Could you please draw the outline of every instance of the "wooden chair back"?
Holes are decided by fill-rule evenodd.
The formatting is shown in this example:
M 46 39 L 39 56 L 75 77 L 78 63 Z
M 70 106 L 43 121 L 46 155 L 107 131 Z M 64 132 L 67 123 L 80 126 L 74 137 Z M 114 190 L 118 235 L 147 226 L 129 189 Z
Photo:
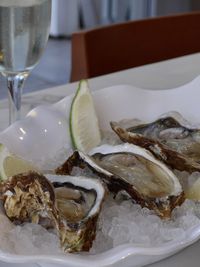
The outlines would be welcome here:
M 159 17 L 111 25 L 74 33 L 72 37 L 72 63 L 71 82 L 85 78 L 89 78 L 114 72 L 146 64 L 152 63 L 177 57 L 193 53 L 200 51 L 200 12 L 191 12 L 191 13 L 175 15 L 163 17 Z

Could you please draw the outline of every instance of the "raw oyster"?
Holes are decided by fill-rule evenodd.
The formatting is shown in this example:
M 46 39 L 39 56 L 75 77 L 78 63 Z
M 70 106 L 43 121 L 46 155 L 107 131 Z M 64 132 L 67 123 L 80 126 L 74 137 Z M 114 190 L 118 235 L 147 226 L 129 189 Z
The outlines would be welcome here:
M 200 129 L 191 126 L 182 118 L 180 114 L 174 113 L 170 116 L 162 117 L 155 121 L 147 124 L 138 125 L 127 129 L 129 132 L 139 133 L 143 135 L 160 141 L 161 143 L 166 145 L 173 149 L 194 159 L 195 161 L 200 162 Z
M 17 223 L 29 222 L 40 223 L 44 226 L 49 227 L 54 227 L 59 235 L 61 246 L 64 251 L 72 252 L 77 251 L 88 251 L 90 248 L 95 237 L 96 229 L 96 224 L 104 196 L 104 188 L 100 182 L 95 179 L 91 179 L 84 177 L 63 176 L 51 175 L 47 175 L 51 182 L 44 176 L 35 172 L 30 172 L 25 174 L 21 174 L 14 176 L 8 181 L 1 185 L 1 192 L 4 204 L 5 213 L 11 220 Z
M 61 244 L 64 250 L 69 252 L 76 251 L 88 251 L 91 247 L 96 234 L 96 227 L 97 221 L 101 208 L 104 197 L 105 191 L 104 186 L 97 179 L 93 179 L 81 176 L 69 176 L 47 175 L 47 177 L 52 183 L 54 188 L 56 199 L 56 205 L 60 215 L 60 219 L 64 226 L 60 232 L 60 236 Z
M 125 191 L 138 203 L 155 211 L 160 217 L 169 218 L 174 207 L 181 204 L 184 200 L 184 194 L 181 186 L 177 178 L 170 169 L 169 169 L 161 162 L 155 159 L 150 152 L 138 146 L 130 144 L 124 144 L 115 146 L 104 145 L 92 150 L 89 156 L 81 152 L 77 151 L 60 167 L 55 172 L 62 174 L 71 172 L 74 166 L 84 167 L 87 166 L 91 169 L 101 178 L 102 178 L 107 185 L 110 191 L 117 193 L 120 191 Z
M 183 121 L 183 119 L 177 119 L 174 117 L 180 118 L 180 114 L 179 116 L 172 117 L 174 116 L 163 117 L 159 119 L 154 122 L 147 124 L 142 124 L 132 127 L 126 129 L 122 127 L 117 122 L 111 122 L 111 127 L 117 134 L 123 142 L 128 142 L 142 147 L 149 150 L 156 157 L 164 162 L 169 166 L 174 169 L 191 172 L 200 171 L 200 129 L 193 128 L 183 124 L 179 120 Z

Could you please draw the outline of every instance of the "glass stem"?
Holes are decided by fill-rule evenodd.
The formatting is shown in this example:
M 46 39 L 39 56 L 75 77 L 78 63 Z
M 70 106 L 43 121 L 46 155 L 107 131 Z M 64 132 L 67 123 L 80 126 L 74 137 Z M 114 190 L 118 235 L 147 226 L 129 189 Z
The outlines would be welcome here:
M 16 121 L 17 120 L 19 120 L 21 115 L 21 99 L 23 86 L 25 81 L 27 77 L 27 74 L 23 73 L 19 73 L 21 74 L 11 75 L 7 75 L 7 82 L 8 90 L 9 108 L 9 125 Z

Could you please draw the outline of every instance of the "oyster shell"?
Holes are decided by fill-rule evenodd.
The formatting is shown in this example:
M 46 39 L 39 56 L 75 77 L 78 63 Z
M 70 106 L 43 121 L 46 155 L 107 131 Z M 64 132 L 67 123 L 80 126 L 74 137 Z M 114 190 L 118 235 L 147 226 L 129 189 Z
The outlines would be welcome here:
M 190 126 L 188 122 L 186 122 L 184 118 L 183 119 L 179 113 L 174 113 L 169 116 L 163 116 L 155 121 L 147 124 L 140 124 L 134 127 L 126 129 L 131 132 L 138 133 L 150 138 L 157 140 L 178 152 L 188 156 L 198 162 L 200 162 L 200 129 Z
M 182 171 L 187 171 L 191 173 L 195 171 L 200 171 L 200 129 L 193 128 L 188 125 L 181 124 L 182 119 L 180 119 L 180 115 L 173 117 L 171 116 L 163 117 L 151 123 L 137 125 L 133 127 L 125 128 L 121 127 L 119 123 L 111 122 L 111 127 L 117 134 L 123 142 L 128 142 L 142 147 L 149 150 L 153 155 L 164 162 L 169 166 L 174 169 Z
M 181 204 L 184 200 L 184 194 L 181 186 L 177 178 L 170 169 L 169 169 L 161 162 L 155 159 L 150 152 L 138 146 L 130 144 L 123 144 L 115 146 L 104 145 L 92 150 L 89 156 L 81 152 L 77 151 L 60 167 L 55 171 L 58 173 L 70 173 L 74 166 L 78 166 L 83 167 L 87 166 L 91 169 L 101 178 L 102 178 L 107 185 L 110 191 L 117 193 L 120 191 L 125 191 L 138 203 L 155 211 L 160 217 L 169 218 L 174 207 Z
M 1 198 L 3 199 L 3 203 L 6 215 L 8 216 L 10 220 L 17 224 L 27 222 L 31 222 L 38 223 L 42 221 L 46 227 L 53 224 L 58 228 L 59 222 L 59 216 L 58 211 L 55 205 L 55 196 L 53 187 L 51 183 L 42 175 L 35 172 L 30 172 L 28 173 L 15 175 L 8 180 L 1 184 Z
M 93 179 L 81 176 L 76 177 L 74 176 L 69 176 L 47 175 L 47 178 L 51 181 L 54 188 L 55 193 L 56 205 L 60 215 L 60 219 L 65 228 L 61 227 L 60 236 L 61 244 L 64 250 L 69 252 L 76 251 L 88 251 L 91 247 L 96 235 L 96 226 L 98 218 L 104 198 L 105 190 L 101 182 L 100 183 L 97 179 Z
M 35 172 L 25 173 L 14 176 L 7 182 L 1 185 L 1 192 L 3 200 L 3 204 L 6 214 L 13 222 L 18 223 L 28 222 L 41 223 L 43 226 L 48 227 L 52 226 L 56 229 L 57 233 L 60 238 L 60 244 L 64 251 L 72 252 L 79 251 L 87 251 L 91 248 L 96 232 L 96 224 L 105 192 L 104 188 L 100 182 L 95 179 L 91 179 L 84 177 L 62 176 L 62 177 L 55 175 L 47 175 L 51 182 L 44 176 Z

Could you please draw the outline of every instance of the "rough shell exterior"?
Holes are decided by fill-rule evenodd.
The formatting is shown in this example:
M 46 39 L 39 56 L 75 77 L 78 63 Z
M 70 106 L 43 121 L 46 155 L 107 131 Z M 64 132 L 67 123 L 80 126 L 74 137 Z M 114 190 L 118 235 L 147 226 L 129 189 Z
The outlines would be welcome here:
M 14 222 L 18 224 L 26 222 L 40 223 L 48 228 L 53 227 L 55 228 L 60 239 L 60 243 L 63 250 L 69 252 L 89 251 L 95 238 L 96 232 L 96 225 L 101 206 L 103 199 L 103 193 L 102 198 L 99 202 L 99 208 L 97 213 L 92 216 L 87 218 L 83 221 L 71 224 L 62 216 L 62 213 L 56 205 L 56 197 L 53 185 L 46 177 L 41 174 L 34 172 L 30 172 L 11 177 L 9 181 L 1 184 L 1 199 L 3 199 L 3 205 L 7 216 Z M 101 190 L 104 190 L 101 185 Z

